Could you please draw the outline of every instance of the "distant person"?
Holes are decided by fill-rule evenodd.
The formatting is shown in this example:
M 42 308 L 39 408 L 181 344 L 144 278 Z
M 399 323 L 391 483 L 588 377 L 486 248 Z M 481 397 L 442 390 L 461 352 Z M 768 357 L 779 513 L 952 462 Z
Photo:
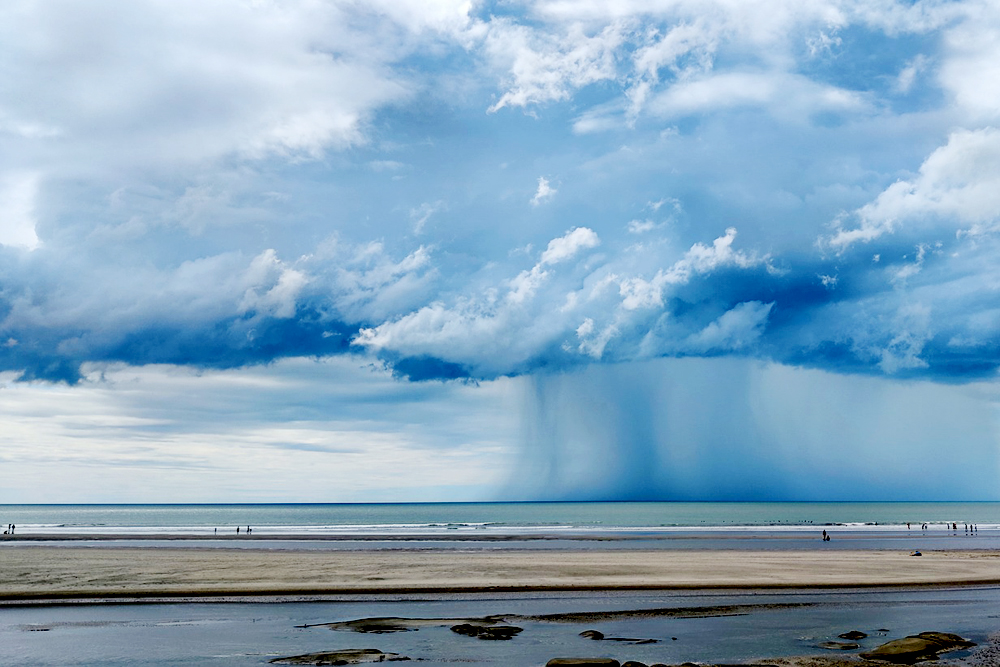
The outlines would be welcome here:
M 237 526 L 236 531 L 237 534 L 241 533 L 240 532 L 240 528 L 241 527 Z
M 826 533 L 825 528 L 822 532 L 822 540 L 825 541 L 826 541 L 827 535 L 827 531 Z

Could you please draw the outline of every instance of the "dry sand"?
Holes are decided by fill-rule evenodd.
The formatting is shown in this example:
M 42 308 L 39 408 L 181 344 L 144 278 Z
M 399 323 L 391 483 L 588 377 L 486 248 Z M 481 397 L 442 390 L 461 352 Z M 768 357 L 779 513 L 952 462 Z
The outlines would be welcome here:
M 597 551 L 535 550 L 477 551 L 274 551 L 235 549 L 35 547 L 0 548 L 0 600 L 77 598 L 369 593 L 546 590 L 589 590 L 903 586 L 943 584 L 1000 584 L 1000 552 L 926 551 L 922 557 L 911 557 L 905 552 L 875 551 Z

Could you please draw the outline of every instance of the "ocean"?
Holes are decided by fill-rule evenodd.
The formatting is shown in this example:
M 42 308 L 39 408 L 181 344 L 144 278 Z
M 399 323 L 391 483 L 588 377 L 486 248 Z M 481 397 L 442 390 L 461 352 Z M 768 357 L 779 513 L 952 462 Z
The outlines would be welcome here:
M 92 534 L 145 535 L 160 534 L 208 536 L 220 531 L 235 531 L 236 526 L 252 526 L 255 535 L 309 536 L 364 535 L 372 536 L 473 534 L 480 535 L 516 535 L 659 534 L 712 532 L 814 532 L 821 528 L 833 531 L 906 531 L 928 523 L 928 530 L 943 529 L 944 524 L 977 524 L 982 531 L 1000 529 L 1000 502 L 499 502 L 493 503 L 333 504 L 0 505 L 0 524 L 16 524 L 18 534 Z

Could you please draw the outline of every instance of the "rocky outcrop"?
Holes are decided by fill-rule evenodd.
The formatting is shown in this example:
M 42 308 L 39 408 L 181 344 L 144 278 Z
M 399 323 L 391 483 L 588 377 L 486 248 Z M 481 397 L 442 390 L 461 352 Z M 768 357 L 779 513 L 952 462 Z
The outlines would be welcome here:
M 818 644 L 819 647 L 831 650 L 852 650 L 860 648 L 860 645 L 856 643 L 850 642 L 825 641 Z
M 857 630 L 853 630 L 839 635 L 837 636 L 842 639 L 853 640 L 851 641 L 866 638 L 868 635 L 865 633 Z
M 523 631 L 523 628 L 509 625 L 493 625 L 473 623 L 464 623 L 451 626 L 451 630 L 456 633 L 468 636 L 476 637 L 483 640 L 509 640 L 519 633 Z
M 308 624 L 295 627 L 326 627 L 332 630 L 379 634 L 388 633 L 413 631 L 427 627 L 449 627 L 455 625 L 497 626 L 504 618 L 499 616 L 488 616 L 476 618 L 423 618 L 379 617 L 367 618 L 329 623 L 315 624 Z
M 616 660 L 609 658 L 553 658 L 546 663 L 546 667 L 621 667 L 620 663 Z
M 366 663 L 397 661 L 407 661 L 411 658 L 394 653 L 388 653 L 375 649 L 348 649 L 336 651 L 314 653 L 273 659 L 269 662 L 273 664 L 296 665 L 348 665 Z
M 912 664 L 918 661 L 936 659 L 939 654 L 954 650 L 975 646 L 975 644 L 955 634 L 936 632 L 925 632 L 891 641 L 880 646 L 872 651 L 860 654 L 863 658 L 871 660 L 878 660 L 900 664 Z
M 579 636 L 597 641 L 601 640 L 637 644 L 648 644 L 657 643 L 659 640 L 647 638 L 608 637 L 598 630 L 586 630 L 579 633 Z

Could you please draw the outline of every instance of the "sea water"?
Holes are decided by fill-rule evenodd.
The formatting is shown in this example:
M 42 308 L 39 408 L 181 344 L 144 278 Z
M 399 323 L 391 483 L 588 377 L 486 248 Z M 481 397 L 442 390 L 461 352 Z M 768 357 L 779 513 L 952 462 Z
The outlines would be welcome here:
M 16 524 L 18 533 L 75 534 L 213 534 L 217 531 L 234 531 L 237 526 L 252 526 L 255 535 L 370 535 L 375 536 L 470 533 L 507 535 L 556 534 L 588 534 L 750 531 L 758 532 L 836 530 L 901 530 L 923 526 L 942 528 L 944 524 L 977 524 L 983 531 L 1000 529 L 1000 502 L 785 502 L 763 503 L 713 502 L 501 502 L 491 503 L 316 504 L 28 505 L 0 505 L 0 525 Z

